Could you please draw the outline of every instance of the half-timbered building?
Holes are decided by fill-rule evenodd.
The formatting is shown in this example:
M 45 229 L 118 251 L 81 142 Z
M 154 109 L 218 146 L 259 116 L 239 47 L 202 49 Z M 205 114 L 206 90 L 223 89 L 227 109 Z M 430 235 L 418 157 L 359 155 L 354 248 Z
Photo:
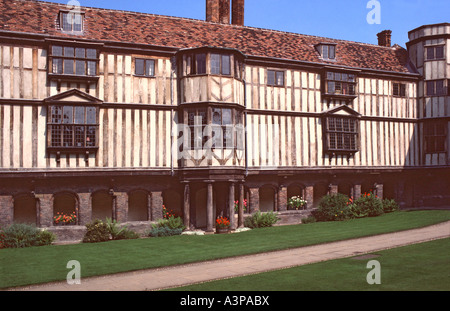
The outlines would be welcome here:
M 450 85 L 450 23 L 423 26 L 410 31 L 407 49 L 391 44 L 391 31 L 379 33 L 379 45 L 375 45 L 244 26 L 244 0 L 206 0 L 206 21 L 86 7 L 75 8 L 48 2 L 25 0 L 0 0 L 0 224 L 31 222 L 40 227 L 52 227 L 55 213 L 77 213 L 79 226 L 94 219 L 110 217 L 122 222 L 150 222 L 162 217 L 163 205 L 182 216 L 187 227 L 213 231 L 215 216 L 234 216 L 236 200 L 238 213 L 231 226 L 240 227 L 245 213 L 272 211 L 288 214 L 287 199 L 294 195 L 304 196 L 310 211 L 324 194 L 341 192 L 358 198 L 363 192 L 374 191 L 380 197 L 394 198 L 404 207 L 441 206 L 449 203 Z

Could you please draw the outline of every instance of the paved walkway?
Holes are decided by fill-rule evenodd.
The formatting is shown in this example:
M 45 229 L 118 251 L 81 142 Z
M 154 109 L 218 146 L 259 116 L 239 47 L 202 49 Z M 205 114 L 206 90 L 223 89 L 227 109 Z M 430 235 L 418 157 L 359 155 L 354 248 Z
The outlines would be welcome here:
M 253 274 L 292 267 L 329 260 L 356 256 L 397 247 L 450 237 L 450 221 L 440 224 L 418 229 L 404 231 L 395 233 L 355 239 L 268 253 L 238 257 L 158 269 L 146 270 L 99 277 L 95 277 L 82 279 L 80 285 L 69 285 L 65 282 L 47 284 L 15 289 L 16 290 L 41 291 L 133 291 L 156 290 L 227 278 Z

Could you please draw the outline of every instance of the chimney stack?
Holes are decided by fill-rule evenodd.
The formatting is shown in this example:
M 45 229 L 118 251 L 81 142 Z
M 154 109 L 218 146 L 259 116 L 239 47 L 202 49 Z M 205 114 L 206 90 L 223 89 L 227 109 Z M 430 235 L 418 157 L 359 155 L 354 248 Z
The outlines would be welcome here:
M 230 17 L 232 24 L 244 26 L 244 6 L 245 0 L 206 0 L 206 21 L 211 22 L 226 24 L 230 24 Z
M 244 8 L 245 0 L 232 0 L 232 24 L 237 25 L 243 26 L 244 24 Z
M 378 38 L 378 45 L 380 46 L 391 47 L 391 39 L 392 31 L 390 30 L 385 30 L 377 34 Z
M 232 0 L 220 0 L 219 7 L 219 22 L 225 24 L 230 24 L 230 1 Z
M 219 0 L 206 0 L 206 21 L 218 23 L 219 21 Z

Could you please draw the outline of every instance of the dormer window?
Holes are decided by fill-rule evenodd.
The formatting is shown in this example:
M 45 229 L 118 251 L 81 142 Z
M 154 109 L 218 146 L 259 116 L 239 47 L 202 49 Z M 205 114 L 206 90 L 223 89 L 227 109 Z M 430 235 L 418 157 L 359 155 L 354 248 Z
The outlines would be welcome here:
M 76 33 L 83 32 L 84 25 L 84 14 L 76 10 L 71 10 L 73 11 L 66 11 L 68 12 L 61 11 L 59 17 L 60 15 L 60 27 L 63 32 L 67 32 Z
M 328 43 L 322 43 L 318 45 L 317 44 L 316 48 L 320 55 L 323 60 L 335 60 L 336 58 L 336 44 Z
M 332 98 L 349 99 L 354 99 L 356 96 L 356 75 L 353 73 L 340 72 L 330 71 L 326 71 L 323 75 L 324 79 L 323 90 L 323 96 Z
M 50 42 L 48 52 L 49 63 L 48 70 L 48 75 L 49 79 L 58 81 L 58 88 L 61 81 L 81 81 L 91 83 L 97 82 L 99 78 L 98 74 L 99 54 L 99 45 L 91 44 L 78 44 L 71 42 L 66 45 L 65 42 L 55 40 Z

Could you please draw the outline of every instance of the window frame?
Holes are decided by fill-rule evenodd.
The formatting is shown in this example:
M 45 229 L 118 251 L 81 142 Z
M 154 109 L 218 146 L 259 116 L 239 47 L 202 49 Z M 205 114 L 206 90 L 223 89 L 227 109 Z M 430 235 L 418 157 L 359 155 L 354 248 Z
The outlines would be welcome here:
M 444 120 L 431 120 L 423 122 L 424 153 L 429 154 L 446 153 L 448 148 L 447 145 L 447 138 L 448 134 L 447 127 L 447 122 Z M 442 135 L 438 131 L 438 126 L 442 128 Z M 443 148 L 439 150 L 438 145 L 439 145 L 442 144 Z M 439 140 L 442 142 L 439 144 Z M 432 129 L 430 132 L 430 127 Z
M 318 52 L 322 60 L 331 61 L 336 61 L 337 57 L 337 44 L 333 43 L 321 43 L 317 45 L 316 44 L 316 49 Z M 330 57 L 330 53 L 331 49 L 333 52 L 333 57 Z M 325 48 L 326 50 L 326 58 L 325 55 Z
M 232 76 L 232 60 L 231 55 L 222 53 L 216 53 L 212 52 L 208 54 L 210 55 L 209 59 L 209 73 L 212 75 L 228 76 Z M 218 58 L 218 72 L 213 72 L 213 56 L 217 56 Z M 228 62 L 228 73 L 225 73 L 224 58 L 228 58 L 228 60 L 225 60 L 225 62 Z
M 224 150 L 244 150 L 245 148 L 244 115 L 243 110 L 234 107 L 219 105 L 197 105 L 199 106 L 188 107 L 184 109 L 183 117 L 184 121 L 183 122 L 189 130 L 189 144 L 187 148 L 182 147 L 183 150 L 191 151 L 200 150 L 209 150 L 213 151 Z M 221 138 L 221 143 L 217 144 L 216 145 L 213 137 L 214 127 L 220 127 L 222 137 Z M 231 123 L 223 124 L 223 110 L 230 110 Z M 213 122 L 214 110 L 221 110 L 220 124 Z M 195 118 L 200 116 L 200 112 L 206 115 L 206 119 L 202 120 L 202 124 L 196 123 Z M 227 141 L 226 130 L 231 130 L 231 140 Z M 202 137 L 200 144 L 200 138 L 195 135 L 200 129 Z M 194 119 L 191 123 L 189 113 L 195 114 Z M 183 145 L 187 142 L 185 137 Z M 229 147 L 228 141 L 231 145 Z
M 445 60 L 445 45 L 440 44 L 442 45 L 429 46 L 425 46 L 425 60 L 428 61 L 441 60 Z M 441 57 L 437 57 L 437 48 L 442 49 L 442 55 Z M 433 53 L 432 57 L 430 57 L 430 51 L 433 51 Z
M 347 116 L 331 114 L 324 118 L 325 132 L 325 151 L 335 153 L 344 153 L 348 154 L 355 153 L 359 151 L 359 137 L 360 133 L 359 128 L 359 122 L 358 118 L 351 116 Z M 331 120 L 337 120 L 341 121 L 342 125 L 341 130 L 338 130 L 337 123 L 334 129 L 330 128 Z M 349 141 L 350 145 L 348 149 L 346 145 L 345 146 L 347 140 L 346 137 L 353 137 L 353 139 Z M 331 138 L 333 134 L 336 135 L 335 142 L 332 147 Z M 345 129 L 344 121 L 348 121 L 348 130 Z M 338 144 L 339 138 L 337 137 L 341 137 L 341 141 L 342 147 Z M 351 125 L 353 122 L 353 130 L 351 130 Z
M 232 149 L 236 148 L 235 133 L 234 135 L 235 129 L 235 122 L 234 117 L 235 113 L 233 108 L 227 107 L 212 107 L 211 118 L 211 130 L 212 128 L 211 139 L 212 143 L 211 148 L 214 149 Z M 222 137 L 220 142 L 218 145 L 213 135 L 215 127 L 220 127 Z M 230 123 L 224 123 L 224 110 L 229 110 L 230 114 Z M 214 115 L 216 111 L 220 111 L 220 120 L 218 124 L 214 119 L 215 115 Z M 228 140 L 229 136 L 226 135 L 227 131 L 231 131 L 231 141 Z M 230 148 L 228 143 L 231 143 L 232 146 Z
M 143 77 L 152 78 L 156 77 L 156 60 L 152 58 L 147 58 L 135 57 L 134 60 L 135 69 L 134 71 L 134 75 L 138 77 Z M 137 71 L 137 61 L 143 61 L 143 74 L 138 74 Z M 153 70 L 153 74 L 151 75 L 147 73 L 147 63 L 153 63 L 153 67 L 152 65 Z
M 50 79 L 67 80 L 82 80 L 95 81 L 99 79 L 99 70 L 100 52 L 98 46 L 92 46 L 80 44 L 66 44 L 62 41 L 57 43 L 50 43 L 48 47 L 48 75 Z M 84 62 L 84 74 L 77 74 L 77 62 Z M 72 66 L 72 70 L 67 73 L 66 66 L 66 61 L 71 61 Z M 62 62 L 60 64 L 61 68 L 61 71 L 57 70 L 55 62 L 58 60 Z M 95 69 L 95 74 L 88 74 L 92 68 L 89 66 L 94 63 Z M 77 50 L 84 50 L 84 57 L 77 56 Z M 88 57 L 88 51 L 95 51 L 95 57 Z M 73 49 L 73 55 L 66 55 L 67 49 Z M 55 53 L 55 48 L 61 48 L 62 54 L 58 55 L 60 53 Z
M 80 11 L 81 12 L 75 12 L 71 11 L 61 10 L 59 13 L 59 27 L 61 31 L 65 33 L 69 33 L 80 34 L 84 32 L 85 24 L 84 19 L 85 21 L 85 13 Z M 72 19 L 77 16 L 80 16 L 81 21 L 80 26 L 80 30 L 74 30 L 74 25 L 77 23 L 71 23 L 71 28 L 70 30 L 64 29 L 64 24 L 65 26 L 64 20 L 64 16 L 68 15 L 66 16 L 72 16 Z
M 404 83 L 393 82 L 392 91 L 392 95 L 395 97 L 403 97 L 401 98 L 407 97 L 407 85 L 408 84 Z
M 449 94 L 449 80 L 443 79 L 437 79 L 435 80 L 426 80 L 425 83 L 426 90 L 425 95 L 426 97 L 441 96 L 445 96 Z M 441 91 L 442 92 L 438 93 L 438 82 L 442 82 L 442 86 Z M 434 91 L 430 94 L 430 88 Z M 431 83 L 432 84 L 431 88 L 430 87 Z M 446 90 L 447 87 L 447 92 Z
M 98 105 L 93 104 L 66 102 L 60 101 L 62 102 L 52 102 L 47 105 L 48 116 L 47 117 L 47 150 L 70 153 L 79 153 L 98 150 L 99 146 L 99 114 L 100 110 Z M 83 128 L 83 145 L 77 145 L 78 143 L 76 133 L 78 129 L 76 128 Z M 71 121 L 69 122 L 64 122 L 64 113 L 66 107 L 72 110 Z M 76 122 L 76 112 L 77 108 L 82 108 L 84 112 L 83 115 L 83 122 Z M 88 109 L 94 109 L 90 111 L 95 111 L 95 122 L 88 122 Z M 55 121 L 53 112 L 55 107 L 61 108 L 60 110 L 59 121 Z M 55 138 L 53 133 L 58 130 L 58 133 L 60 144 L 54 144 Z M 71 137 L 69 145 L 65 145 L 65 134 L 70 133 Z M 88 136 L 89 131 L 94 130 L 94 141 L 89 145 L 86 143 L 92 139 L 92 136 Z
M 324 83 L 323 84 L 323 96 L 327 97 L 349 99 L 353 99 L 357 97 L 357 75 L 354 73 L 343 72 L 339 72 L 334 70 L 327 70 L 322 74 Z M 336 87 L 339 85 L 340 92 L 336 92 Z M 334 85 L 332 92 L 330 85 Z M 353 78 L 351 81 L 351 76 Z M 346 90 L 346 92 L 343 91 Z
M 266 70 L 267 76 L 266 80 L 267 79 L 266 83 L 268 86 L 277 87 L 285 87 L 285 72 L 284 70 L 268 69 Z M 278 80 L 279 75 L 281 75 L 282 79 L 282 83 L 279 83 Z M 273 73 L 273 82 L 270 80 L 269 79 L 270 75 L 271 77 Z

